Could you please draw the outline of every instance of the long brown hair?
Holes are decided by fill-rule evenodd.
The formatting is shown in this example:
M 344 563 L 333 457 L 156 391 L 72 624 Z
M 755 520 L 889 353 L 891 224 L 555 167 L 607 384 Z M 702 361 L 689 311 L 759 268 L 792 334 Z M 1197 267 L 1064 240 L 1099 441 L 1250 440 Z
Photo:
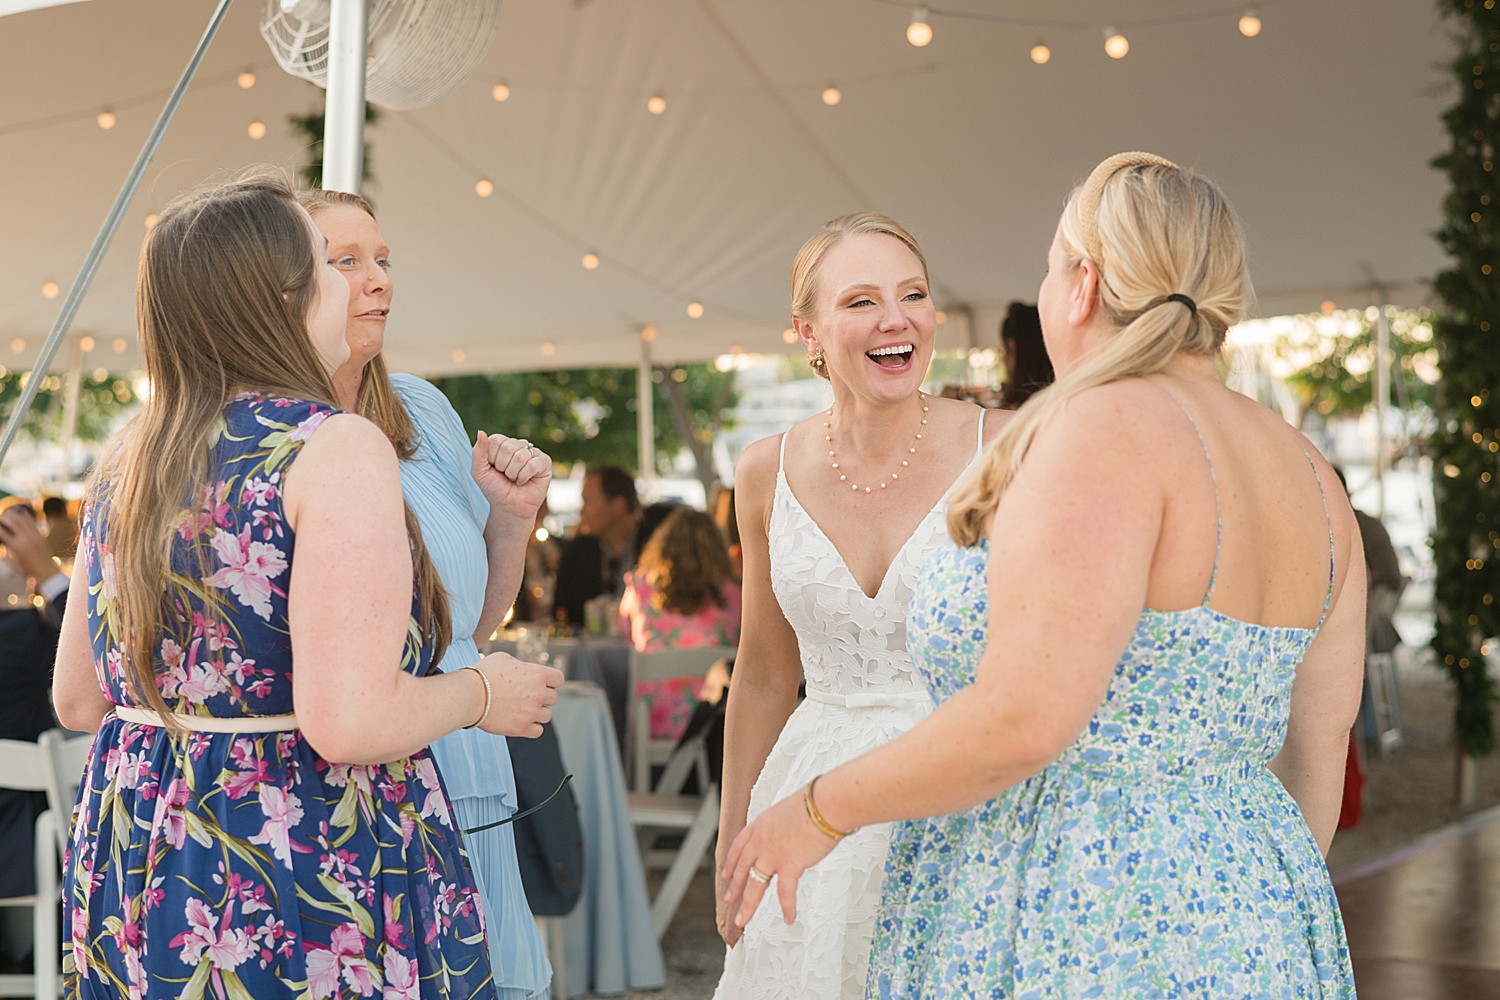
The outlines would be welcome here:
M 1091 388 L 1160 371 L 1180 352 L 1207 357 L 1221 350 L 1228 328 L 1241 320 L 1252 294 L 1242 226 L 1219 188 L 1209 179 L 1150 154 L 1124 152 L 1106 160 L 1070 196 L 1058 226 L 1067 268 L 1077 268 L 1083 259 L 1092 259 L 1099 271 L 1098 293 L 1103 313 L 1116 331 L 1105 344 L 1028 400 L 987 449 L 975 474 L 964 479 L 955 491 L 948 513 L 948 531 L 954 543 L 968 547 L 984 537 L 1005 489 L 1013 481 L 1037 431 L 1073 397 Z M 1190 297 L 1197 308 L 1167 299 L 1176 293 Z
M 113 549 L 115 600 L 110 611 L 128 666 L 129 685 L 138 701 L 163 714 L 171 730 L 176 730 L 157 686 L 155 647 L 159 629 L 176 629 L 174 605 L 194 597 L 212 607 L 222 601 L 213 589 L 173 569 L 173 531 L 189 512 L 184 509 L 208 488 L 210 455 L 225 402 L 233 391 L 249 390 L 336 405 L 330 377 L 307 332 L 306 314 L 318 295 L 312 231 L 284 180 L 273 174 L 260 174 L 186 195 L 165 208 L 146 235 L 138 267 L 137 324 L 151 390 L 140 413 L 126 426 L 97 469 L 89 490 L 102 513 L 101 535 Z M 435 604 L 424 590 L 423 625 L 430 633 L 447 636 L 446 604 Z M 413 535 L 413 555 L 420 574 L 432 564 L 419 535 Z M 199 565 L 200 580 L 211 574 L 207 565 Z
M 377 425 L 391 441 L 401 459 L 405 460 L 413 457 L 420 443 L 419 434 L 414 422 L 396 394 L 390 380 L 388 368 L 382 352 L 376 354 L 364 367 L 356 401 L 357 412 Z M 372 206 L 366 199 L 354 193 L 321 189 L 298 191 L 297 201 L 315 219 L 324 210 L 339 205 L 357 208 L 376 220 Z
M 673 511 L 651 537 L 638 560 L 637 570 L 654 583 L 656 590 L 652 603 L 655 608 L 690 615 L 697 614 L 710 604 L 721 608 L 726 607 L 725 583 L 732 578 L 732 571 L 723 535 L 712 517 L 693 508 L 680 507 Z

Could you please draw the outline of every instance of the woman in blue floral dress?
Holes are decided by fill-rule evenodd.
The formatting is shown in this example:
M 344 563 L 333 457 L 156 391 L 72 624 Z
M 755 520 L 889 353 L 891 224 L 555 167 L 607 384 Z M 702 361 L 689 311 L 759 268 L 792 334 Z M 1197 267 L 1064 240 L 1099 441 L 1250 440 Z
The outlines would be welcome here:
M 101 466 L 83 519 L 80 558 L 59 650 L 54 694 L 59 716 L 69 728 L 98 730 L 74 819 L 64 881 L 65 987 L 68 997 L 197 998 L 493 997 L 482 909 L 440 777 L 425 745 L 462 725 L 488 724 L 492 663 L 434 678 L 422 676 L 448 639 L 447 611 L 425 549 L 405 528 L 395 453 L 377 427 L 333 408 L 329 374 L 343 360 L 348 285 L 327 262 L 323 241 L 281 182 L 256 178 L 189 196 L 163 212 L 145 242 L 140 270 L 139 328 L 153 393 Z
M 913 660 L 939 707 L 906 736 L 822 776 L 745 828 L 729 852 L 727 874 L 745 920 L 774 878 L 789 920 L 798 878 L 853 827 L 894 820 L 866 995 L 883 998 L 1355 998 L 1343 926 L 1323 858 L 1337 822 L 1348 732 L 1357 711 L 1362 671 L 1364 584 L 1358 529 L 1330 466 L 1279 416 L 1219 383 L 1214 369 L 1227 329 L 1241 318 L 1250 291 L 1240 224 L 1212 182 L 1147 153 L 1106 159 L 1066 204 L 1038 299 L 1044 334 L 1060 379 L 1020 409 L 949 506 L 950 543 L 930 559 L 913 593 L 908 632 Z

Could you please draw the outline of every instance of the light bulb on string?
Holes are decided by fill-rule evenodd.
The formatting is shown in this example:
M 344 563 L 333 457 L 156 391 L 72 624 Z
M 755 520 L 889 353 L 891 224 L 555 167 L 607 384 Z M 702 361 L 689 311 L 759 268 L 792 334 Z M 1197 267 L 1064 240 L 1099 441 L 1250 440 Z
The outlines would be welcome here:
M 453 361 L 461 363 L 467 360 L 466 350 L 461 349 L 453 349 L 451 356 Z
M 842 94 L 836 85 L 830 84 L 823 91 L 821 97 L 824 104 L 831 107 L 840 103 Z
M 657 94 L 648 99 L 647 106 L 649 112 L 654 115 L 662 115 L 666 109 L 666 103 L 664 98 L 661 94 Z
M 56 281 L 48 280 L 42 285 L 42 293 L 45 298 L 50 300 L 57 298 L 60 293 L 60 286 Z
M 256 78 L 253 72 L 247 69 L 238 74 L 236 81 L 238 85 L 241 89 L 250 89 L 256 84 Z
M 1255 37 L 1261 32 L 1262 24 L 1254 7 L 1249 7 L 1238 21 L 1239 32 L 1246 37 Z
M 80 349 L 85 353 L 93 351 L 96 345 L 94 338 L 86 335 L 81 338 L 79 342 Z
M 541 353 L 545 356 L 552 356 L 555 352 L 555 345 L 550 342 L 544 342 L 541 346 Z
M 504 82 L 499 82 L 492 88 L 491 93 L 493 99 L 497 102 L 504 102 L 511 96 L 511 88 Z
M 1051 54 L 1050 49 L 1045 43 L 1039 41 L 1030 51 L 1030 58 L 1034 63 L 1039 65 L 1047 63 L 1050 59 Z
M 144 220 L 145 228 L 148 230 L 152 228 L 156 223 L 158 216 L 154 213 L 147 215 Z
M 701 302 L 695 301 L 689 303 L 686 310 L 689 317 L 693 319 L 701 318 L 704 314 L 704 308 Z
M 582 266 L 587 270 L 591 271 L 597 269 L 600 264 L 600 260 L 597 254 L 588 251 L 582 258 Z
M 264 123 L 257 120 L 250 123 L 247 130 L 249 137 L 253 140 L 258 140 L 263 138 L 266 134 L 266 127 Z
M 475 190 L 478 195 L 483 198 L 487 198 L 493 193 L 494 187 L 491 181 L 487 179 L 480 179 L 475 186 Z
M 932 41 L 933 35 L 933 30 L 929 22 L 929 9 L 924 5 L 913 10 L 912 19 L 906 30 L 906 36 L 909 43 L 916 47 L 924 47 Z
M 116 117 L 110 110 L 105 110 L 97 116 L 96 120 L 97 126 L 103 130 L 110 130 L 116 125 Z
M 782 333 L 783 342 L 789 345 L 796 343 L 798 339 L 795 329 L 788 327 Z
M 123 338 L 116 338 L 111 343 L 111 349 L 116 353 L 124 353 L 128 346 L 126 340 Z
M 1117 60 L 1125 57 L 1129 51 L 1129 43 L 1125 36 L 1110 26 L 1103 30 L 1106 37 L 1104 47 L 1107 54 L 1112 58 Z

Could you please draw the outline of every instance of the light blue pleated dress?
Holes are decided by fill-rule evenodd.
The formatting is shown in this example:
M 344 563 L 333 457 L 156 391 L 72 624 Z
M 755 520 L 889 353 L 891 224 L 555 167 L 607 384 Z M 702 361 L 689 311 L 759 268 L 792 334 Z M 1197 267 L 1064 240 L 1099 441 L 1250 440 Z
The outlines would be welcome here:
M 421 435 L 419 447 L 413 459 L 401 462 L 402 491 L 419 524 L 426 545 L 449 597 L 453 639 L 439 667 L 449 673 L 481 659 L 472 637 L 482 609 L 489 567 L 483 532 L 490 507 L 470 475 L 471 447 L 461 420 L 441 392 L 424 380 L 397 373 L 391 381 Z M 524 893 L 510 824 L 463 837 L 484 907 L 497 999 L 529 1000 L 547 993 L 552 971 Z M 466 728 L 436 741 L 432 746 L 460 827 L 466 829 L 505 819 L 517 810 L 515 783 L 505 738 Z

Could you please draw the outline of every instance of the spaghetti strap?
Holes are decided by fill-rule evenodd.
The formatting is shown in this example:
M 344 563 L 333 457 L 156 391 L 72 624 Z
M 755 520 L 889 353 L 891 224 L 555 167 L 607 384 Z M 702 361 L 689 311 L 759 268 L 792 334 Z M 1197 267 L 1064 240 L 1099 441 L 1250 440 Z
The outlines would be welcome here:
M 782 433 L 779 450 L 778 465 L 778 472 L 782 471 L 784 467 L 784 460 L 786 441 L 789 434 L 789 430 Z
M 1216 546 L 1213 567 L 1207 591 L 1201 605 L 1206 607 L 1211 600 L 1217 577 L 1222 549 L 1223 525 L 1219 485 L 1209 449 L 1193 416 L 1177 396 L 1163 386 L 1158 385 L 1184 413 L 1198 438 L 1206 459 L 1214 489 L 1216 517 Z
M 1318 625 L 1319 629 L 1325 621 L 1330 610 L 1335 578 L 1336 564 L 1336 555 L 1335 540 L 1331 522 L 1331 517 L 1323 484 L 1311 455 L 1303 448 L 1304 457 L 1308 460 L 1318 486 L 1328 530 L 1329 546 L 1329 576 L 1325 603 Z
M 986 410 L 981 406 L 978 421 L 976 446 L 976 458 L 983 454 L 984 442 L 984 429 Z

